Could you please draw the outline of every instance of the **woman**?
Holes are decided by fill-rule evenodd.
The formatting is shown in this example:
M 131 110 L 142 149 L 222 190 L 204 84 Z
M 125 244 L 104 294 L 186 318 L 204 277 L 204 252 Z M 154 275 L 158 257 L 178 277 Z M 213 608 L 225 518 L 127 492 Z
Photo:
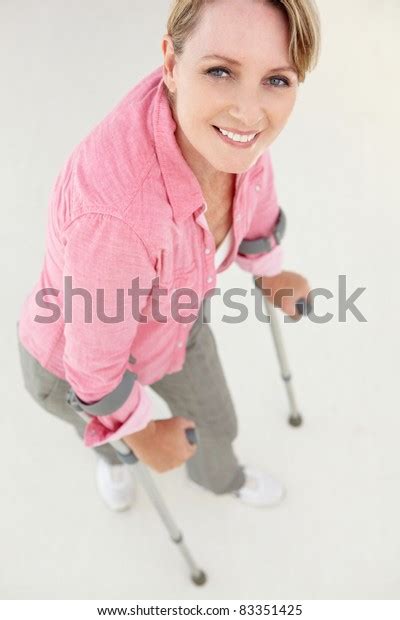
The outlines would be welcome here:
M 45 260 L 39 280 L 25 301 L 18 324 L 19 347 L 25 385 L 30 394 L 46 410 L 74 426 L 84 443 L 98 452 L 97 485 L 108 507 L 121 510 L 131 506 L 135 491 L 126 466 L 120 464 L 108 441 L 123 438 L 142 461 L 160 473 L 185 464 L 190 480 L 217 494 L 230 494 L 251 505 L 268 506 L 281 500 L 284 486 L 261 470 L 240 464 L 232 446 L 237 433 L 237 419 L 212 332 L 206 322 L 205 302 L 216 285 L 216 276 L 234 262 L 260 278 L 265 292 L 285 313 L 295 317 L 295 301 L 310 291 L 307 281 L 296 273 L 282 271 L 282 251 L 273 234 L 279 215 L 269 146 L 283 129 L 294 106 L 298 87 L 318 57 L 320 21 L 311 0 L 175 0 L 168 21 L 168 33 L 162 38 L 163 65 L 142 79 L 74 150 L 58 176 L 50 199 Z M 154 421 L 151 400 L 145 386 L 150 386 L 169 404 L 171 419 Z M 268 238 L 270 249 L 246 254 L 238 247 L 260 238 Z M 93 418 L 86 426 L 67 401 L 68 391 Z M 196 427 L 198 446 L 188 443 L 185 430 Z M 178 314 L 173 291 L 184 287 Z M 289 297 L 278 293 L 288 288 L 293 290 Z

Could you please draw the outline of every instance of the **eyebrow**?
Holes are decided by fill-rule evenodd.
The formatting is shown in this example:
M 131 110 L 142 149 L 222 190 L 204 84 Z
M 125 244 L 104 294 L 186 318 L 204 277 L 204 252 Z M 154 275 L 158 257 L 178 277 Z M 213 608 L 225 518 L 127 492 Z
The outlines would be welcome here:
M 222 60 L 236 66 L 242 66 L 240 62 L 234 59 L 225 56 L 213 54 L 214 55 L 206 55 L 201 58 L 201 60 L 205 60 L 218 59 Z M 296 69 L 292 66 L 281 66 L 283 67 L 274 68 L 270 70 L 271 72 L 284 71 L 290 71 L 296 74 L 298 74 L 297 73 Z

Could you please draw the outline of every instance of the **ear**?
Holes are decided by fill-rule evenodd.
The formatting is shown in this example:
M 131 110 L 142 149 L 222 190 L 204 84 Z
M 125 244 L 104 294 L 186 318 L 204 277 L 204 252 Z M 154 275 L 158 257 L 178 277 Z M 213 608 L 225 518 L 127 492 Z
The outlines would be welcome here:
M 164 58 L 163 72 L 163 76 L 164 82 L 169 90 L 175 93 L 176 87 L 174 76 L 174 70 L 176 63 L 176 58 L 172 39 L 170 35 L 167 34 L 163 37 L 161 45 Z

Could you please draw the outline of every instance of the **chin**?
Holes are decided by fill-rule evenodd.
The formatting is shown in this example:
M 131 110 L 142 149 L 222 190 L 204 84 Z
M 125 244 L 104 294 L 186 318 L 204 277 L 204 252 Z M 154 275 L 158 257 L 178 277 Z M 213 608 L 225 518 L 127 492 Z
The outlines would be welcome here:
M 253 157 L 246 162 L 231 161 L 223 160 L 213 162 L 213 161 L 210 162 L 213 167 L 218 170 L 225 173 L 235 174 L 239 174 L 243 173 L 247 171 L 251 168 L 258 158 L 259 154 L 258 153 L 255 157 L 253 153 Z

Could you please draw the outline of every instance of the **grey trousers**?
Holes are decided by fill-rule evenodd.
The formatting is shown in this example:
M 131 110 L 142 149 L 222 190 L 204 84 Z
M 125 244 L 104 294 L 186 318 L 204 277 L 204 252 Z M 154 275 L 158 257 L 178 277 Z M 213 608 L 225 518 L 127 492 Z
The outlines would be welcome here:
M 194 420 L 198 439 L 196 454 L 185 463 L 187 474 L 193 481 L 217 494 L 229 493 L 240 488 L 245 482 L 244 472 L 233 450 L 232 444 L 237 435 L 238 425 L 234 407 L 219 357 L 215 339 L 207 322 L 204 322 L 204 306 L 202 306 L 197 320 L 189 325 L 190 331 L 187 343 L 184 366 L 179 372 L 168 374 L 149 386 L 165 400 L 173 416 L 181 416 Z M 19 350 L 24 386 L 36 402 L 45 410 L 73 426 L 83 441 L 85 423 L 66 401 L 69 384 L 48 371 L 29 353 L 18 339 Z M 113 448 L 109 443 L 92 449 L 112 464 L 121 464 Z

